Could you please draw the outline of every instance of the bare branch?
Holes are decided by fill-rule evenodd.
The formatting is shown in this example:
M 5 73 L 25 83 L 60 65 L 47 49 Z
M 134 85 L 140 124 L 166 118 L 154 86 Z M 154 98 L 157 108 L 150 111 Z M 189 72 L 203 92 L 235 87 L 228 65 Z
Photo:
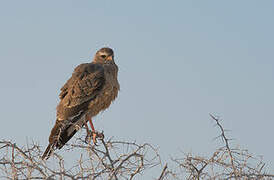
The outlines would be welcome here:
M 82 153 L 77 162 L 70 167 L 69 168 L 65 167 L 65 160 L 58 152 L 53 154 L 53 156 L 49 163 L 40 159 L 42 152 L 39 146 L 35 144 L 27 144 L 26 148 L 21 148 L 9 141 L 0 141 L 0 178 L 13 179 L 111 179 L 132 179 L 149 168 L 159 165 L 160 161 L 160 158 L 155 148 L 148 144 L 142 144 L 140 145 L 134 142 L 126 142 L 100 139 L 99 146 L 89 145 L 84 144 L 84 139 L 78 137 L 75 142 L 66 146 L 69 149 L 77 150 Z
M 163 169 L 159 178 L 157 179 L 159 180 L 163 180 L 163 178 L 164 178 L 167 167 L 167 165 L 166 163 Z
M 75 138 L 73 142 L 65 146 L 64 150 L 55 152 L 49 161 L 44 161 L 40 158 L 42 154 L 40 146 L 34 143 L 27 143 L 25 147 L 18 147 L 14 142 L 4 140 L 0 141 L 0 179 L 70 179 L 74 180 L 83 179 L 93 179 L 126 180 L 141 179 L 140 177 L 151 168 L 157 167 L 161 164 L 161 159 L 157 149 L 148 143 L 140 144 L 133 142 L 121 141 L 113 140 L 113 138 L 105 139 L 102 133 L 102 137 L 98 142 L 98 146 L 85 143 L 85 138 L 81 137 Z M 181 179 L 240 179 L 273 179 L 274 175 L 266 172 L 265 168 L 265 164 L 260 156 L 258 157 L 251 154 L 247 150 L 232 146 L 225 130 L 216 116 L 210 115 L 213 119 L 221 132 L 220 138 L 223 140 L 223 144 L 218 148 L 208 157 L 197 156 L 190 153 L 184 155 L 180 158 L 172 158 L 168 168 L 166 162 L 162 169 L 158 168 L 160 176 L 154 179 L 160 180 Z M 69 160 L 59 154 L 66 149 L 69 150 L 75 150 L 80 153 L 79 158 L 73 163 L 68 163 Z M 68 164 L 72 166 L 67 167 Z M 175 167 L 172 169 L 169 167 Z
M 222 126 L 219 122 L 219 119 L 211 114 L 210 113 L 211 118 L 216 121 L 217 126 L 220 128 L 221 132 L 221 136 L 223 139 L 225 143 L 226 148 L 230 157 L 230 159 L 231 165 L 233 169 L 234 175 L 236 178 L 237 180 L 238 174 L 237 169 L 234 164 L 234 159 L 232 155 L 228 140 L 228 139 L 225 134 L 225 131 Z

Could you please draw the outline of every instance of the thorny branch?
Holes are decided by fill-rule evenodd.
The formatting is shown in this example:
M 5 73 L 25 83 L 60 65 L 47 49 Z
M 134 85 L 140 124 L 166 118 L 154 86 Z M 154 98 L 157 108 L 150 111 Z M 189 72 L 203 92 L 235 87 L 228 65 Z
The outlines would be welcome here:
M 71 167 L 65 167 L 65 161 L 59 152 L 53 154 L 49 161 L 44 161 L 40 159 L 42 152 L 39 145 L 34 144 L 28 145 L 27 148 L 21 148 L 9 141 L 0 141 L 0 178 L 15 179 L 107 179 L 111 180 L 126 179 L 132 179 L 137 177 L 141 173 L 150 168 L 156 166 L 160 163 L 160 158 L 156 150 L 151 146 L 147 144 L 139 145 L 135 143 L 109 140 L 100 139 L 99 146 L 89 145 L 83 144 L 84 140 L 81 138 L 77 138 L 74 143 L 66 146 L 69 149 L 83 151 L 80 156 L 79 160 Z
M 210 116 L 215 122 L 217 126 L 221 131 L 220 137 L 224 140 L 225 146 L 217 149 L 209 158 L 197 156 L 191 154 L 187 154 L 182 158 L 175 158 L 171 159 L 177 164 L 177 171 L 166 175 L 166 179 L 204 179 L 252 179 L 270 179 L 274 178 L 274 174 L 270 174 L 266 173 L 264 169 L 265 165 L 261 159 L 251 154 L 246 150 L 241 149 L 238 147 L 232 148 L 229 144 L 229 139 L 226 135 L 223 127 L 220 123 L 220 120 L 216 116 L 210 115 Z
M 71 153 L 76 150 L 80 155 L 76 162 L 71 163 L 60 154 L 66 150 L 56 151 L 48 161 L 41 160 L 42 152 L 40 146 L 34 143 L 30 144 L 27 143 L 26 147 L 20 147 L 10 141 L 0 140 L 0 179 L 47 179 L 51 180 L 56 179 L 70 179 L 74 180 L 79 179 L 98 179 L 119 180 L 127 179 L 131 180 L 140 178 L 148 169 L 156 167 L 161 164 L 161 160 L 157 150 L 151 145 L 146 143 L 142 144 L 137 144 L 136 142 L 116 141 L 112 139 L 105 139 L 103 135 L 97 146 L 85 144 L 85 137 L 75 138 L 73 143 L 66 145 L 66 149 L 70 151 L 64 154 Z M 184 154 L 182 158 L 172 158 L 169 166 L 165 165 L 161 170 L 159 167 L 159 174 L 157 180 L 187 179 L 191 180 L 208 179 L 237 179 L 274 179 L 274 174 L 267 173 L 261 157 L 254 156 L 247 151 L 238 147 L 232 147 L 229 143 L 230 139 L 228 138 L 225 130 L 216 116 L 210 115 L 221 132 L 220 136 L 223 140 L 224 146 L 216 149 L 210 157 L 205 157 L 197 156 L 190 154 Z M 73 164 L 68 168 L 67 164 Z
M 234 164 L 234 158 L 233 158 L 231 150 L 229 144 L 228 139 L 225 134 L 225 131 L 219 122 L 219 119 L 211 114 L 210 113 L 210 117 L 214 120 L 221 131 L 221 136 L 225 143 L 226 149 L 228 152 L 230 159 L 231 166 L 232 166 L 235 179 L 238 179 L 237 176 L 238 178 L 238 174 L 237 169 Z

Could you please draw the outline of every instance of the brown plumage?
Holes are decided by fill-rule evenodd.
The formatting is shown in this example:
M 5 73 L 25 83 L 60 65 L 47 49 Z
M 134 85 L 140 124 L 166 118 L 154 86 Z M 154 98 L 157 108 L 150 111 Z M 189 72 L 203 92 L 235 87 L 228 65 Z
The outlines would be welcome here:
M 57 107 L 57 117 L 56 122 L 50 133 L 49 140 L 49 144 L 42 157 L 42 159 L 48 159 L 55 149 L 61 149 L 83 125 L 87 123 L 88 119 L 87 117 L 92 117 L 96 115 L 101 111 L 109 107 L 111 103 L 117 96 L 119 89 L 119 84 L 117 78 L 118 68 L 114 61 L 114 54 L 112 49 L 108 48 L 102 48 L 96 53 L 92 62 L 90 63 L 81 64 L 77 67 L 75 69 L 71 77 L 61 89 L 59 96 L 60 102 Z

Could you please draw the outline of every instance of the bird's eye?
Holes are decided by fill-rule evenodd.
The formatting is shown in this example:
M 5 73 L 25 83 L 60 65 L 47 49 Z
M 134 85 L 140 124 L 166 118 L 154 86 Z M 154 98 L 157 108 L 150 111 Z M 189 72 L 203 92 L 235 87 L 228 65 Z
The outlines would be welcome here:
M 105 55 L 101 55 L 102 58 L 105 58 L 107 56 Z

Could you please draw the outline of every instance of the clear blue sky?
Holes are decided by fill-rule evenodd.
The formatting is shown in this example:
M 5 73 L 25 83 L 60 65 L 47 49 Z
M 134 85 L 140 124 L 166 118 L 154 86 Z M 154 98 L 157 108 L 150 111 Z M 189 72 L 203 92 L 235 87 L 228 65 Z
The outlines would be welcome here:
M 27 138 L 40 142 L 44 148 L 47 144 L 49 133 L 55 121 L 55 108 L 58 102 L 59 89 L 70 76 L 73 70 L 78 64 L 91 61 L 94 52 L 105 45 L 114 48 L 116 61 L 120 68 L 119 75 L 121 90 L 118 98 L 110 108 L 95 118 L 95 126 L 100 130 L 104 130 L 106 137 L 113 136 L 117 139 L 137 140 L 138 143 L 148 142 L 157 146 L 164 159 L 180 155 L 180 151 L 207 155 L 221 144 L 212 139 L 220 134 L 207 114 L 211 113 L 221 116 L 225 128 L 231 130 L 230 137 L 235 138 L 233 142 L 257 155 L 262 155 L 268 164 L 267 169 L 274 170 L 274 148 L 273 137 L 274 117 L 273 113 L 274 99 L 274 1 L 269 0 L 259 1 L 255 0 L 229 1 L 116 1 L 107 0 L 93 1 L 89 0 L 75 1 L 27 1 L 0 1 L 0 59 L 1 63 L 0 80 L 0 111 L 1 117 L 0 138 L 15 140 L 19 145 L 25 144 Z

